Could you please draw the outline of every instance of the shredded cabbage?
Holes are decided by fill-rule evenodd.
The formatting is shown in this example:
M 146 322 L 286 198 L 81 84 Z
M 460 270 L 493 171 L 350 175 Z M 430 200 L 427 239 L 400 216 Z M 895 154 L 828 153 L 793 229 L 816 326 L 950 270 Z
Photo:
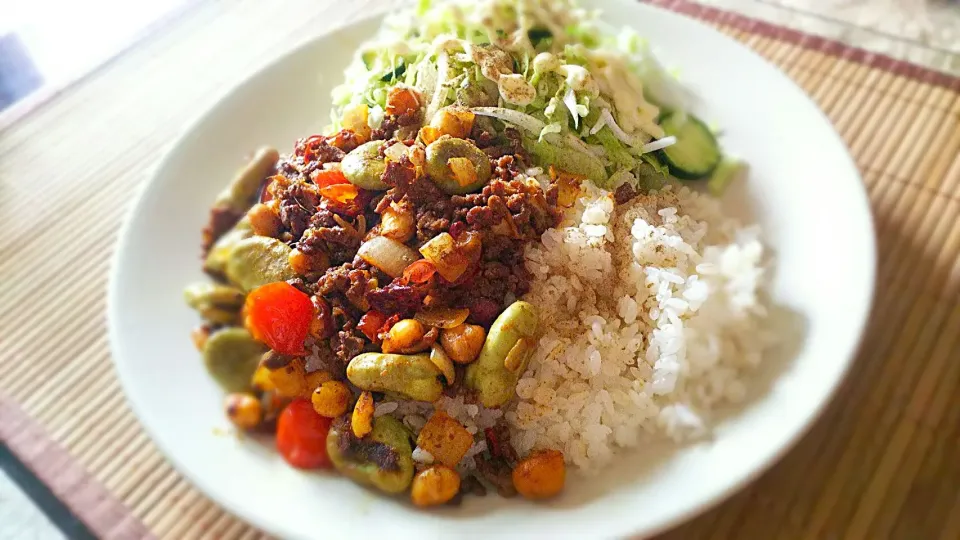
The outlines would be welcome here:
M 599 21 L 597 14 L 578 7 L 576 0 L 448 0 L 418 0 L 415 10 L 389 18 L 374 40 L 362 48 L 347 70 L 345 83 L 333 91 L 334 125 L 344 109 L 361 103 L 370 106 L 370 126 L 378 125 L 383 120 L 387 91 L 398 82 L 410 85 L 422 93 L 427 104 L 425 123 L 442 107 L 457 103 L 480 115 L 517 127 L 523 132 L 525 145 L 541 166 L 554 165 L 608 187 L 632 177 L 635 185 L 656 184 L 649 177 L 668 173 L 657 152 L 675 142 L 658 124 L 661 108 L 686 111 L 692 99 L 654 56 L 645 40 L 630 30 L 614 31 Z

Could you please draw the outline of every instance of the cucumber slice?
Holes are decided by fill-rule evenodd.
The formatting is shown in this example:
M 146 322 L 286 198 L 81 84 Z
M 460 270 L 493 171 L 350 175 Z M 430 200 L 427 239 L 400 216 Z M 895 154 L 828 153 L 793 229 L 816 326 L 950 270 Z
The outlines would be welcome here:
M 712 132 L 700 119 L 688 113 L 673 113 L 664 117 L 660 124 L 666 134 L 677 137 L 677 142 L 661 151 L 664 158 L 670 168 L 671 175 L 681 179 L 692 180 L 709 177 L 719 164 L 722 157 L 718 144 Z

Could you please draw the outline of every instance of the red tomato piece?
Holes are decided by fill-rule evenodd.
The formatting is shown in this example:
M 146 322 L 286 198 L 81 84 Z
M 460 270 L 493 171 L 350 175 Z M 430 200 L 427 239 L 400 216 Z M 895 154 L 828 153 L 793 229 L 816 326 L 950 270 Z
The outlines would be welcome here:
M 304 352 L 303 343 L 307 336 L 314 313 L 314 308 L 309 296 L 285 282 L 275 282 L 258 287 L 249 293 L 245 303 L 246 323 L 252 334 L 276 351 L 285 354 L 300 354 Z
M 332 468 L 332 464 L 326 451 L 326 438 L 333 420 L 317 414 L 309 400 L 300 398 L 293 401 L 282 411 L 278 418 L 276 442 L 278 451 L 281 455 L 291 466 L 302 469 Z
M 409 283 L 420 284 L 425 283 L 431 279 L 437 272 L 436 267 L 429 261 L 425 259 L 421 259 L 412 263 L 404 269 L 402 279 L 404 283 Z
M 388 318 L 381 312 L 374 310 L 370 310 L 362 316 L 356 327 L 371 341 L 377 341 L 377 334 Z
M 337 170 L 321 170 L 316 172 L 313 178 L 314 183 L 322 190 L 328 186 L 343 184 L 348 184 L 349 182 L 341 171 Z
M 347 204 L 357 198 L 360 192 L 356 186 L 348 183 L 336 183 L 319 188 L 320 195 L 326 198 L 341 204 Z

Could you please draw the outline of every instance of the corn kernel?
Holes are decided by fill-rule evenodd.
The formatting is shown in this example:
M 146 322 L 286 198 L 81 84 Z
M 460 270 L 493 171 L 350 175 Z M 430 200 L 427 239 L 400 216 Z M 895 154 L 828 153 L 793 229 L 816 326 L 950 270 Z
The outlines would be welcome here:
M 372 429 L 373 416 L 375 407 L 373 398 L 371 392 L 363 391 L 354 407 L 351 419 L 351 429 L 356 437 L 361 438 L 370 433 Z
M 425 507 L 443 504 L 451 500 L 459 492 L 461 481 L 457 472 L 448 466 L 440 465 L 435 465 L 420 472 L 413 480 L 411 488 L 411 499 L 416 506 Z
M 251 386 L 255 391 L 262 392 L 267 392 L 275 390 L 275 386 L 270 378 L 270 370 L 261 364 L 255 371 L 251 381 Z
M 314 409 L 319 415 L 330 418 L 335 418 L 345 413 L 349 406 L 349 402 L 352 395 L 349 389 L 344 383 L 339 381 L 330 380 L 321 384 L 313 393 L 311 399 Z
M 304 359 L 299 357 L 294 357 L 285 365 L 275 368 L 268 364 L 266 366 L 269 370 L 269 380 L 274 386 L 278 394 L 284 397 L 291 398 L 295 398 L 300 396 L 307 392 L 307 383 L 305 369 Z

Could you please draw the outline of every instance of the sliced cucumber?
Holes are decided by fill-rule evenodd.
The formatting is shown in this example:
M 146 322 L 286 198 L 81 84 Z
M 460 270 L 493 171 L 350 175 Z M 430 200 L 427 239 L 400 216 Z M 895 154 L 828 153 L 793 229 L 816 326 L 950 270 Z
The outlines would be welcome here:
M 662 120 L 660 124 L 667 136 L 677 137 L 677 142 L 661 151 L 664 158 L 669 166 L 671 174 L 679 179 L 692 180 L 706 178 L 716 169 L 722 158 L 719 146 L 711 130 L 699 119 L 693 115 L 678 112 L 667 115 Z

